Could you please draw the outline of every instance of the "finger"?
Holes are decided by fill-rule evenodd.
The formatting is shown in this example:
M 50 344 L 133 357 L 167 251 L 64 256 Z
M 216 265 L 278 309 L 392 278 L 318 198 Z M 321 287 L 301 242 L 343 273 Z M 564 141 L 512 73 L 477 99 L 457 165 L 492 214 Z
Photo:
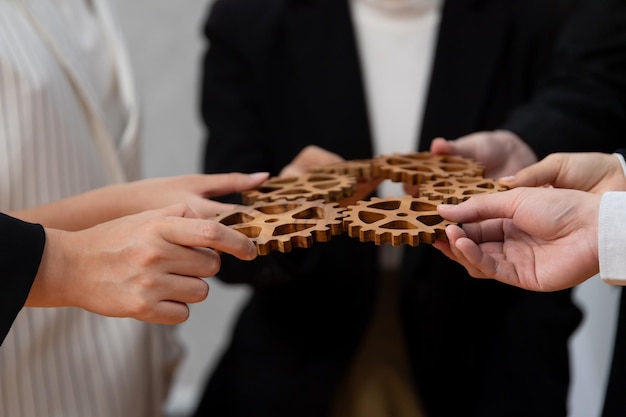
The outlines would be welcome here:
M 175 301 L 182 303 L 197 303 L 206 299 L 209 292 L 209 287 L 207 282 L 202 278 L 194 276 L 185 276 L 177 274 L 166 274 L 160 277 L 158 284 L 159 290 L 155 294 L 156 299 L 161 300 Z
M 481 221 L 477 223 L 463 223 L 462 228 L 468 238 L 479 244 L 487 242 L 502 242 L 504 239 L 504 231 L 503 229 L 504 219 L 499 218 L 495 219 L 490 219 Z
M 555 183 L 558 177 L 562 167 L 563 159 L 560 154 L 552 154 L 538 162 L 520 170 L 513 176 L 504 177 L 499 179 L 498 182 L 510 188 L 521 187 L 532 187 Z
M 310 167 L 302 165 L 294 164 L 289 164 L 283 168 L 279 174 L 280 177 L 298 177 L 303 175 L 307 173 L 309 168 Z
M 403 187 L 405 193 L 414 197 L 419 197 L 420 195 L 420 186 L 418 185 L 413 185 L 405 183 Z
M 199 219 L 187 219 L 176 217 L 170 217 L 168 222 L 161 232 L 162 236 L 169 242 L 185 246 L 207 247 L 231 254 L 242 260 L 251 260 L 257 257 L 257 249 L 251 240 L 243 234 L 231 228 L 216 221 Z
M 430 152 L 437 155 L 445 155 L 449 154 L 453 155 L 458 153 L 457 152 L 453 141 L 449 141 L 441 137 L 439 137 L 432 140 L 430 148 Z
M 144 313 L 134 316 L 136 319 L 152 323 L 170 325 L 174 325 L 182 323 L 188 319 L 190 312 L 189 307 L 184 303 L 167 300 L 163 300 L 158 302 L 154 308 Z
M 450 248 L 450 245 L 448 241 L 438 240 L 437 240 L 431 245 L 437 249 L 442 252 L 445 256 L 453 260 L 455 260 Z
M 211 277 L 217 274 L 221 266 L 221 259 L 219 254 L 213 249 L 203 247 L 183 246 L 176 244 L 164 249 L 166 258 L 157 259 L 160 263 L 159 267 L 163 270 L 176 275 L 194 277 Z
M 201 175 L 203 194 L 206 197 L 215 197 L 248 190 L 256 188 L 269 178 L 269 173 L 265 172 L 251 173 L 253 174 L 233 173 L 219 174 Z
M 455 240 L 453 251 L 456 250 L 459 254 L 458 256 L 465 259 L 465 266 L 471 276 L 478 278 L 494 278 L 496 274 L 495 269 L 496 261 L 492 256 L 482 251 L 480 246 L 470 239 L 465 237 Z
M 477 278 L 482 278 L 484 277 L 481 273 L 472 263 L 468 261 L 464 253 L 457 248 L 457 242 L 462 239 L 468 239 L 465 235 L 464 231 L 457 226 L 450 226 L 446 228 L 446 233 L 448 237 L 449 241 L 449 245 L 451 254 L 450 258 L 454 260 L 460 264 L 466 269 L 470 276 Z
M 471 223 L 494 218 L 511 218 L 514 214 L 522 194 L 522 189 L 516 189 L 490 194 L 476 195 L 457 205 L 441 204 L 437 206 L 438 213 L 446 219 L 459 223 Z
M 223 203 L 199 197 L 198 201 L 194 200 L 192 205 L 193 205 L 195 211 L 199 218 L 203 218 L 205 219 L 213 217 L 221 213 L 228 213 L 232 212 L 241 207 L 240 205 L 227 203 Z

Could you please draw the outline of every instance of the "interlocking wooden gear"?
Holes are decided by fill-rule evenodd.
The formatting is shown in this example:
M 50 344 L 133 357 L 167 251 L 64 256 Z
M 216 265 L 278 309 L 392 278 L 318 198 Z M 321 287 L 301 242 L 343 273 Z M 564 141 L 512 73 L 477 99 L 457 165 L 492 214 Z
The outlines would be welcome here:
M 374 168 L 372 159 L 359 159 L 355 160 L 349 160 L 325 165 L 321 165 L 310 168 L 308 172 L 315 173 L 323 173 L 347 175 L 355 177 L 358 179 L 369 179 L 373 178 L 373 172 Z
M 412 185 L 419 184 L 427 180 L 446 178 L 453 176 L 456 177 L 472 177 L 483 176 L 484 168 L 480 163 L 470 159 L 455 155 L 435 155 L 429 152 L 415 152 L 413 153 L 384 155 L 374 158 L 373 164 L 374 168 L 374 176 L 380 177 L 386 179 L 396 182 L 401 182 Z
M 334 235 L 343 233 L 342 222 L 344 209 L 338 207 L 338 203 L 326 203 L 322 200 L 311 201 L 301 198 L 296 200 L 282 200 L 270 202 L 257 202 L 250 206 L 240 206 L 233 211 L 216 216 L 216 220 L 242 233 L 248 237 L 255 243 L 259 255 L 266 255 L 272 251 L 289 252 L 294 248 L 310 248 L 314 242 L 326 242 Z
M 254 190 L 247 191 L 242 193 L 243 203 L 249 205 L 253 204 L 258 201 L 274 201 L 282 199 L 293 200 L 303 198 L 311 201 L 321 199 L 327 202 L 333 202 L 351 196 L 356 190 L 356 178 L 352 176 L 329 173 L 308 173 L 298 177 L 274 177 L 270 178 Z
M 426 197 L 431 200 L 440 200 L 444 203 L 451 204 L 457 204 L 466 200 L 473 195 L 503 191 L 507 190 L 507 187 L 499 184 L 495 180 L 481 177 L 449 177 L 444 179 L 432 180 L 427 181 L 419 185 L 420 196 Z
M 265 255 L 273 251 L 288 252 L 297 247 L 308 248 L 315 242 L 324 242 L 330 240 L 331 236 L 346 232 L 352 237 L 357 237 L 363 242 L 373 242 L 378 245 L 389 244 L 396 246 L 407 244 L 412 246 L 446 239 L 445 227 L 455 222 L 446 221 L 437 213 L 436 206 L 442 203 L 457 204 L 477 194 L 502 191 L 508 189 L 491 179 L 483 178 L 484 166 L 470 159 L 449 155 L 435 155 L 428 152 L 386 155 L 367 160 L 354 160 L 312 168 L 309 173 L 299 177 L 272 177 L 257 189 L 243 193 L 243 200 L 249 207 L 242 206 L 234 211 L 218 216 L 218 221 L 236 229 L 252 239 L 261 255 Z M 357 179 L 370 179 L 376 177 L 414 185 L 419 183 L 420 197 L 416 198 L 408 195 L 403 197 L 373 198 L 369 201 L 361 201 L 344 209 L 338 207 L 337 201 L 350 196 L 355 192 Z
M 369 201 L 360 201 L 356 205 L 348 206 L 344 214 L 343 226 L 350 236 L 358 238 L 363 242 L 373 242 L 377 245 L 388 244 L 395 246 L 405 244 L 416 246 L 420 243 L 432 243 L 436 240 L 446 240 L 445 227 L 454 223 L 443 219 L 437 212 L 436 207 L 440 202 L 429 200 L 423 197 L 412 197 L 408 195 L 400 198 L 392 197 L 383 199 L 374 197 Z

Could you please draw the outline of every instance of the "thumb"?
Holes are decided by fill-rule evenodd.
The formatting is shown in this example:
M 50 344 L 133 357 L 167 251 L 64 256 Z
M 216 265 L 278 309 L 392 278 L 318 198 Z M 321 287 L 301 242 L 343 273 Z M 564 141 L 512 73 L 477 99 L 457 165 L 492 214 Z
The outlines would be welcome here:
M 442 137 L 439 137 L 432 140 L 430 148 L 430 152 L 436 155 L 454 155 L 458 154 L 454 141 L 449 141 Z
M 549 157 L 522 169 L 513 176 L 502 177 L 497 182 L 510 188 L 521 187 L 532 187 L 541 186 L 549 184 L 554 184 L 559 175 L 561 164 L 559 158 Z

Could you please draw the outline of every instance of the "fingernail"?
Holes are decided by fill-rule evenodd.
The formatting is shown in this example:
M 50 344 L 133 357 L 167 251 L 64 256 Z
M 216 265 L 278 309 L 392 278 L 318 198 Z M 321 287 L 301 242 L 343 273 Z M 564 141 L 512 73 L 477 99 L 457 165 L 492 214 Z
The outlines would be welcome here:
M 255 173 L 248 174 L 250 175 L 248 176 L 254 180 L 258 180 L 264 178 L 269 177 L 269 172 L 257 172 Z
M 516 176 L 505 176 L 500 178 L 499 181 L 504 182 L 515 182 L 517 180 Z

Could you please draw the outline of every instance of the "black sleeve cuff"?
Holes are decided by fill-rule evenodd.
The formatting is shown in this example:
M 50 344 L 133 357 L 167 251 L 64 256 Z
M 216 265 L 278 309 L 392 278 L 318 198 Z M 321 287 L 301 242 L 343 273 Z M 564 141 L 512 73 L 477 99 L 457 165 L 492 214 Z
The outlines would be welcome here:
M 41 225 L 28 223 L 0 213 L 0 262 L 2 269 L 0 280 L 0 345 L 4 339 L 17 315 L 23 306 L 27 298 L 40 264 L 45 244 L 45 231 Z

